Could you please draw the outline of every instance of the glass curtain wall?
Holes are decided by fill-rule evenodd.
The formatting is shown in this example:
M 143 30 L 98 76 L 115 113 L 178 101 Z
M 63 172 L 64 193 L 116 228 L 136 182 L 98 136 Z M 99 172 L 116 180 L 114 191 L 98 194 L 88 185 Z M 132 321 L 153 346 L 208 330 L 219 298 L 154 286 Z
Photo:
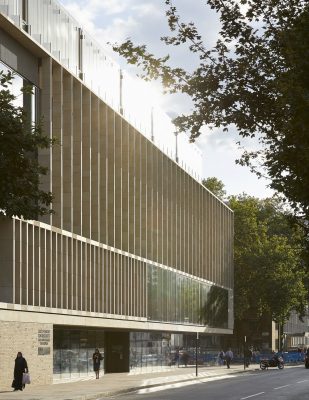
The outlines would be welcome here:
M 179 323 L 206 325 L 210 327 L 228 329 L 228 313 L 229 299 L 228 290 L 223 288 L 200 281 L 180 274 L 174 271 L 152 265 L 148 265 L 147 275 L 148 315 L 149 320 Z
M 178 364 L 176 359 L 176 355 L 180 348 L 182 348 L 183 342 L 183 334 L 173 334 L 165 332 L 130 332 L 130 370 L 141 369 L 155 370 L 164 367 L 170 367 Z
M 184 367 L 186 362 L 189 365 L 195 365 L 196 360 L 195 356 L 196 348 L 196 334 L 179 334 L 164 332 L 130 332 L 130 371 L 137 371 L 142 372 L 143 370 L 152 371 L 172 368 L 177 367 Z M 215 335 L 202 335 L 199 336 L 198 353 L 198 361 L 199 365 L 215 365 L 218 361 L 218 354 L 221 348 L 225 346 L 223 336 Z
M 102 355 L 104 356 L 104 331 L 102 330 L 73 329 L 65 328 L 54 328 L 53 359 L 53 367 L 54 379 L 77 378 L 83 375 L 93 374 L 93 363 L 92 358 L 95 348 L 98 348 Z M 101 369 L 104 370 L 104 358 L 101 364 Z
M 184 355 L 188 354 L 188 364 L 195 364 L 195 356 L 196 336 L 193 334 L 179 334 L 167 332 L 130 332 L 130 371 L 153 370 L 160 370 L 167 368 L 179 367 L 184 366 Z M 84 329 L 64 327 L 55 327 L 54 332 L 53 370 L 54 376 L 54 380 L 61 380 L 78 378 L 84 376 L 93 375 L 93 365 L 92 356 L 95 348 L 99 348 L 100 353 L 104 356 L 104 331 L 97 329 Z M 200 335 L 198 354 L 199 364 L 209 365 L 216 363 L 218 352 L 222 344 L 222 337 L 215 335 Z M 104 371 L 104 358 L 101 365 L 101 370 Z

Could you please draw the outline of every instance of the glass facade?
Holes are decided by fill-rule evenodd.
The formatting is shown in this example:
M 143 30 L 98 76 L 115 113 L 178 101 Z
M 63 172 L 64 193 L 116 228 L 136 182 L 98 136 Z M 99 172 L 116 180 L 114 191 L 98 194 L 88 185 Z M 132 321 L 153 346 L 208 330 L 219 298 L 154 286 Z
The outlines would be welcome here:
M 132 332 L 130 335 L 130 372 L 137 372 L 161 370 L 167 368 L 183 366 L 185 364 L 184 357 L 185 353 L 188 359 L 187 361 L 189 365 L 195 365 L 196 341 L 196 334 L 178 334 L 166 332 Z M 224 346 L 224 340 L 223 336 L 213 335 L 200 335 L 198 345 L 198 361 L 199 365 L 213 365 L 217 363 L 218 349 Z
M 192 334 L 178 334 L 167 332 L 137 332 L 130 332 L 130 344 L 129 367 L 130 372 L 136 372 L 161 370 L 165 368 L 177 367 L 183 365 L 182 355 L 186 352 L 189 356 L 188 364 L 195 364 L 196 339 L 196 335 Z M 105 342 L 104 336 L 106 332 L 102 329 L 94 329 L 62 327 L 59 326 L 54 329 L 54 341 L 53 364 L 54 380 L 73 379 L 89 375 L 94 377 L 92 357 L 95 348 L 98 348 L 103 356 L 109 350 L 104 348 Z M 222 337 L 211 335 L 200 335 L 198 350 L 198 354 L 199 364 L 211 364 L 216 362 L 218 350 L 222 344 Z M 101 371 L 104 371 L 104 365 L 105 359 L 101 363 Z
M 183 334 L 172 334 L 164 332 L 132 332 L 130 335 L 130 370 L 141 369 L 156 369 L 159 367 L 167 367 L 175 365 L 175 356 L 176 350 L 183 346 Z
M 104 357 L 104 330 L 86 329 L 74 329 L 67 327 L 58 327 L 54 329 L 53 358 L 53 367 L 54 379 L 72 378 L 84 375 L 93 374 L 93 363 L 92 358 L 95 348 L 98 348 Z M 104 371 L 104 358 L 101 363 L 101 367 Z
M 158 321 L 199 325 L 201 324 L 216 328 L 228 328 L 228 313 L 229 301 L 228 290 L 178 273 L 174 271 L 151 265 L 148 265 L 147 276 L 148 314 L 148 319 Z

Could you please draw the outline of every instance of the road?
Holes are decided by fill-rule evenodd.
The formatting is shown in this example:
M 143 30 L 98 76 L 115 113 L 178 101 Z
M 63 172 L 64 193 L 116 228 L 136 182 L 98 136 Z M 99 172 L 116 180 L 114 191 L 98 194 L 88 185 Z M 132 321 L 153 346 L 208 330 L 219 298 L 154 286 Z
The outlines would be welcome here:
M 305 400 L 309 399 L 309 370 L 302 366 L 298 367 L 288 367 L 283 370 L 271 368 L 267 371 L 255 371 L 234 375 L 218 380 L 212 380 L 202 379 L 197 383 L 180 387 L 173 387 L 166 390 L 166 387 L 154 388 L 151 393 L 145 393 L 145 390 L 140 393 L 128 394 L 121 396 L 127 400 L 197 400 L 201 399 L 206 400 L 279 400 Z

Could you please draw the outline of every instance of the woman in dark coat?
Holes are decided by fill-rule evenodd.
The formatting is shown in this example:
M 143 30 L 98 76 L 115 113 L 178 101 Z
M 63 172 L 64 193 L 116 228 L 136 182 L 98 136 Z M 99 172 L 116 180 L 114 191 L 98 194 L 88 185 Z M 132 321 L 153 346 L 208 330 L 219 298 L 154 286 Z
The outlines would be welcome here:
M 25 358 L 23 357 L 21 352 L 18 352 L 15 360 L 14 373 L 14 382 L 13 388 L 14 386 L 14 391 L 21 390 L 22 392 L 23 388 L 23 384 L 22 382 L 23 374 L 24 372 L 28 372 L 28 368 L 27 363 Z
M 98 348 L 96 348 L 94 353 L 93 354 L 93 368 L 95 372 L 96 376 L 96 379 L 99 379 L 99 375 L 100 367 L 101 360 L 103 360 L 103 358 Z

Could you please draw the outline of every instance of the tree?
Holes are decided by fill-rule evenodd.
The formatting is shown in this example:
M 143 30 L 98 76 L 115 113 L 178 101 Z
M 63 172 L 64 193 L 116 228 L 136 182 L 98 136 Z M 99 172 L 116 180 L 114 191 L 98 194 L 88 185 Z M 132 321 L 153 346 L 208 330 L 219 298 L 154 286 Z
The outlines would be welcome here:
M 44 191 L 40 189 L 40 175 L 46 175 L 47 169 L 39 165 L 37 155 L 38 150 L 48 148 L 52 145 L 53 141 L 43 134 L 40 123 L 34 126 L 30 123 L 28 116 L 22 107 L 18 107 L 13 104 L 17 97 L 10 90 L 14 77 L 11 72 L 5 73 L 0 70 L 0 214 L 9 217 L 15 216 L 27 219 L 35 219 L 40 215 L 48 214 L 52 212 L 49 206 L 52 200 L 52 193 Z M 25 93 L 31 89 L 25 87 L 21 90 Z
M 224 199 L 226 195 L 226 191 L 224 190 L 224 186 L 223 182 L 215 177 L 210 177 L 206 179 L 204 179 L 202 180 L 202 184 L 216 196 L 220 199 L 222 200 Z
M 129 39 L 122 44 L 113 46 L 114 50 L 126 58 L 129 63 L 134 64 L 143 69 L 145 79 L 160 79 L 168 93 L 180 92 L 191 97 L 193 104 L 193 110 L 190 114 L 178 116 L 174 121 L 180 131 L 190 131 L 192 142 L 200 135 L 202 125 L 207 125 L 210 129 L 221 128 L 226 132 L 231 126 L 236 128 L 241 137 L 258 137 L 262 149 L 255 151 L 245 151 L 238 163 L 249 166 L 260 176 L 262 171 L 257 166 L 263 166 L 271 180 L 270 186 L 284 195 L 299 216 L 309 219 L 309 70 L 309 5 L 307 0 L 209 0 L 205 1 L 220 17 L 221 27 L 217 42 L 213 48 L 206 46 L 195 24 L 182 22 L 171 0 L 165 0 L 168 24 L 172 34 L 160 39 L 168 46 L 188 45 L 188 51 L 198 56 L 199 66 L 191 72 L 179 67 L 175 68 L 169 65 L 169 56 L 158 58 L 148 52 L 145 45 L 137 46 Z
M 262 321 L 266 315 L 272 320 L 282 324 L 288 320 L 291 311 L 295 310 L 302 317 L 305 312 L 305 308 L 308 303 L 308 288 L 306 284 L 306 276 L 308 276 L 308 265 L 305 261 L 306 251 L 306 244 L 304 238 L 303 230 L 283 208 L 278 198 L 273 198 L 262 200 L 245 195 L 229 197 L 229 205 L 234 212 L 235 232 L 234 246 L 235 288 L 235 333 L 241 337 L 245 331 L 248 336 L 250 326 L 254 330 L 257 324 Z
M 244 194 L 236 196 L 230 196 L 225 200 L 234 213 L 234 315 L 235 319 L 234 334 L 242 342 L 245 334 L 250 342 L 266 321 L 269 325 L 270 321 L 275 321 L 282 325 L 288 320 L 292 311 L 296 311 L 300 317 L 304 316 L 309 300 L 309 292 L 308 277 L 309 273 L 308 252 L 303 227 L 297 224 L 290 211 L 286 210 L 280 198 L 276 196 L 266 199 L 259 199 Z M 209 301 L 201 311 L 202 320 L 207 322 L 212 312 L 213 302 Z M 210 188 L 213 183 L 220 184 L 220 190 L 225 192 L 223 183 L 214 177 L 203 181 L 206 187 L 210 181 Z M 218 306 L 223 299 L 218 298 Z M 219 295 L 215 294 L 214 299 Z

